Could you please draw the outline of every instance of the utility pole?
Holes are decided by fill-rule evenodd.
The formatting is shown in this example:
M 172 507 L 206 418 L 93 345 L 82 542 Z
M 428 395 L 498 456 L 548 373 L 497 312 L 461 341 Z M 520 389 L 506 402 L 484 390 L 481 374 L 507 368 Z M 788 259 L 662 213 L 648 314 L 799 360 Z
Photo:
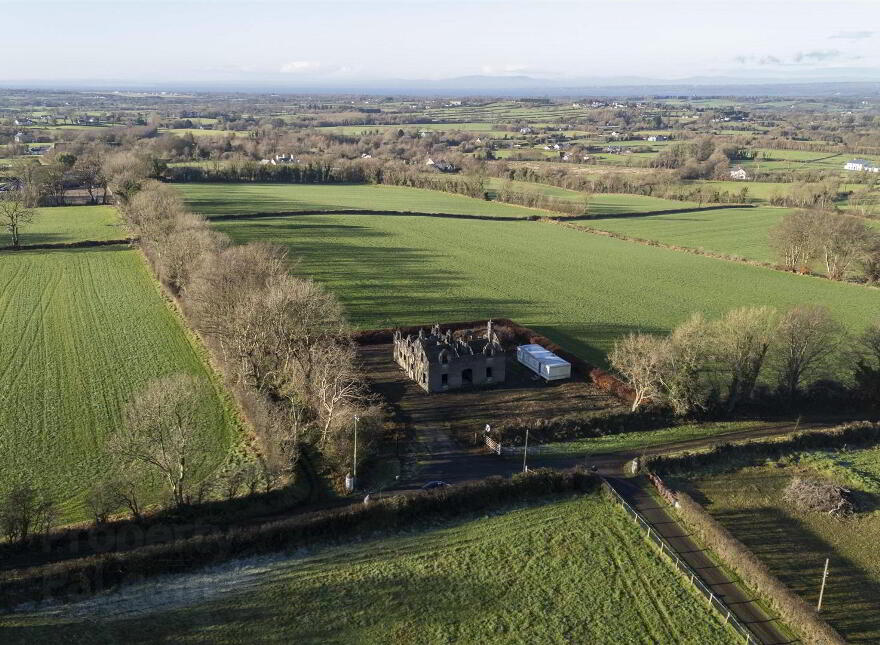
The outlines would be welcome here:
M 527 472 L 527 459 L 528 443 L 529 429 L 527 425 L 526 429 L 525 442 L 524 448 L 523 467 L 523 472 Z
M 356 487 L 357 467 L 357 425 L 360 418 L 356 415 L 354 418 L 354 443 L 353 466 L 353 474 L 354 484 Z
M 821 611 L 822 604 L 825 586 L 828 573 L 829 562 L 829 558 L 826 558 L 826 562 L 825 564 L 821 587 L 820 591 L 820 595 L 818 600 L 817 611 Z

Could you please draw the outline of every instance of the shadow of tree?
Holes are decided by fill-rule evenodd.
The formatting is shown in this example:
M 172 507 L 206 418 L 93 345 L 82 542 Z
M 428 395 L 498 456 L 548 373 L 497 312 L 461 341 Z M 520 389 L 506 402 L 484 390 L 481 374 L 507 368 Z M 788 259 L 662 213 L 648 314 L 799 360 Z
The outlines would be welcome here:
M 800 519 L 772 506 L 731 511 L 712 512 L 714 516 L 736 536 L 760 557 L 781 581 L 811 604 L 817 603 L 825 560 L 830 557 L 830 571 L 823 600 L 822 616 L 850 642 L 877 643 L 880 639 L 880 582 L 873 578 L 858 564 L 836 553 L 834 547 Z M 841 530 L 847 530 L 847 525 L 841 522 Z

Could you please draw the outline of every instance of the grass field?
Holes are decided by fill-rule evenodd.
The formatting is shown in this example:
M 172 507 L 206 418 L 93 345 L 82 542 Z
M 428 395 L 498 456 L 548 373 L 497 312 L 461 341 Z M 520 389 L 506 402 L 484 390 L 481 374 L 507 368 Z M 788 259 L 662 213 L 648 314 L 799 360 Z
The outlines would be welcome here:
M 696 202 L 678 201 L 648 196 L 627 194 L 601 193 L 590 195 L 589 208 L 589 214 L 596 216 L 605 216 L 623 213 L 641 213 L 662 210 L 672 210 L 699 207 Z M 540 193 L 547 196 L 571 201 L 582 204 L 585 194 L 580 192 L 545 184 L 520 181 L 511 181 L 511 188 L 514 192 L 531 193 Z M 488 181 L 488 189 L 493 193 L 500 190 L 505 183 L 502 179 L 493 178 Z
M 825 303 L 852 331 L 859 331 L 877 316 L 880 292 L 856 285 L 840 284 L 592 235 L 541 222 L 491 222 L 418 217 L 303 215 L 299 216 L 218 222 L 217 227 L 238 242 L 257 240 L 286 244 L 302 272 L 321 280 L 339 295 L 357 327 L 370 328 L 505 316 L 531 326 L 589 360 L 602 362 L 614 339 L 630 331 L 665 332 L 697 310 L 714 317 L 736 306 L 769 304 L 780 308 L 801 303 Z M 228 204 L 229 209 L 245 209 L 247 204 Z
M 103 607 L 124 612 L 126 607 L 95 601 L 89 622 L 44 614 L 10 616 L 7 643 L 48 642 L 63 633 L 66 642 L 115 643 L 167 642 L 232 644 L 261 642 L 324 643 L 735 643 L 737 639 L 673 569 L 658 558 L 622 511 L 597 494 L 529 507 L 400 536 L 329 548 L 265 564 L 255 575 L 246 570 L 211 576 L 211 581 L 177 586 L 181 606 L 191 597 L 197 604 L 163 612 L 124 618 L 94 614 Z M 162 593 L 161 582 L 147 593 Z
M 772 207 L 757 207 L 755 208 L 725 209 L 648 216 L 644 217 L 597 219 L 585 223 L 591 227 L 645 239 L 656 240 L 666 244 L 705 249 L 713 252 L 740 256 L 745 258 L 770 262 L 774 259 L 769 243 L 769 230 L 792 210 Z
M 880 448 L 860 450 L 798 453 L 776 462 L 725 473 L 697 473 L 692 480 L 676 482 L 707 502 L 707 508 L 715 517 L 753 550 L 783 582 L 811 603 L 817 602 L 825 557 L 830 558 L 830 572 L 823 602 L 823 616 L 851 642 L 880 642 L 880 554 L 876 548 L 880 531 Z M 857 492 L 864 510 L 851 519 L 840 521 L 823 514 L 802 513 L 791 508 L 781 498 L 784 489 L 794 475 L 820 476 L 827 477 Z
M 84 519 L 81 503 L 84 489 L 105 471 L 104 444 L 107 436 L 120 424 L 121 410 L 133 392 L 153 378 L 178 371 L 211 378 L 201 355 L 163 298 L 140 255 L 134 250 L 105 247 L 91 250 L 20 251 L 0 253 L 0 483 L 0 488 L 21 475 L 49 491 L 62 504 L 64 521 Z M 218 393 L 204 403 L 202 414 L 210 421 L 211 435 L 205 439 L 218 460 L 224 458 L 236 434 L 233 418 Z
M 661 429 L 620 433 L 601 437 L 543 444 L 534 454 L 533 461 L 550 463 L 559 458 L 567 458 L 624 451 L 637 452 L 664 445 L 668 446 L 680 442 L 699 439 L 719 437 L 768 425 L 764 422 L 750 421 L 740 422 L 722 422 L 680 425 Z
M 128 234 L 121 224 L 116 209 L 111 206 L 65 206 L 37 208 L 32 223 L 23 227 L 20 236 L 21 245 L 52 243 L 66 243 L 93 240 L 99 241 L 126 238 Z M 0 232 L 0 246 L 11 245 L 11 238 L 3 228 Z
M 438 191 L 382 185 L 302 185 L 280 184 L 177 184 L 190 209 L 208 216 L 217 215 L 233 215 L 260 212 L 283 212 L 334 209 L 352 209 L 447 213 L 489 216 L 524 217 L 539 215 L 546 212 L 505 204 L 496 203 Z

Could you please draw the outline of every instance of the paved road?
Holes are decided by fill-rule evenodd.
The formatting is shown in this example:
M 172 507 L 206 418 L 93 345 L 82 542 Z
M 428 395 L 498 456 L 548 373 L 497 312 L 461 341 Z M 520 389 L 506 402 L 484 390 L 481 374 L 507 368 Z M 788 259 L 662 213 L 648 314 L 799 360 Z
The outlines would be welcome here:
M 747 625 L 761 642 L 768 645 L 796 642 L 787 637 L 780 621 L 767 614 L 756 601 L 753 595 L 739 585 L 722 569 L 713 562 L 706 549 L 697 544 L 686 529 L 669 511 L 667 505 L 652 494 L 649 482 L 642 476 L 633 478 L 609 478 L 609 482 L 634 508 L 640 512 L 651 525 L 710 588 L 733 612 L 741 622 Z

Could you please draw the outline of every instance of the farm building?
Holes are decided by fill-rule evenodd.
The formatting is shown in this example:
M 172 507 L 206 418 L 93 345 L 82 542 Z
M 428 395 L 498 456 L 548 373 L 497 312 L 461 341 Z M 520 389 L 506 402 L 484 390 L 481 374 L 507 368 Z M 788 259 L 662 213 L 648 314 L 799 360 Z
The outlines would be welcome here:
M 855 171 L 873 172 L 876 173 L 880 172 L 880 166 L 872 162 L 862 159 L 854 159 L 845 163 L 844 170 Z
M 505 382 L 506 376 L 506 356 L 489 320 L 485 338 L 474 337 L 472 333 L 464 338 L 454 338 L 450 329 L 442 333 L 438 324 L 433 327 L 429 335 L 420 330 L 418 336 L 408 335 L 404 336 L 398 331 L 394 334 L 393 358 L 415 382 L 427 392 L 439 392 L 471 386 Z
M 737 166 L 729 171 L 729 175 L 731 179 L 738 180 L 745 180 L 749 179 L 748 173 L 743 167 Z
M 517 347 L 517 360 L 547 381 L 565 379 L 571 377 L 571 364 L 538 344 L 529 344 Z
M 444 160 L 435 160 L 428 158 L 425 163 L 425 165 L 429 166 L 438 171 L 443 172 L 455 172 L 459 169 L 453 164 Z

